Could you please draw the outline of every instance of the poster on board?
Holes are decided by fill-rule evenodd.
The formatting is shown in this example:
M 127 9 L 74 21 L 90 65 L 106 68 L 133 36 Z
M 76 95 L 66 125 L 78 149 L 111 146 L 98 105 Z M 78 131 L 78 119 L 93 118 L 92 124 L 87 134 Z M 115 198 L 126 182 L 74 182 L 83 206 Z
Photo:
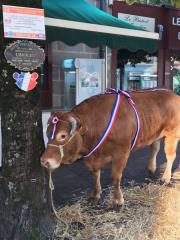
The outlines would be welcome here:
M 104 89 L 103 90 L 104 85 L 103 78 L 104 60 L 102 59 L 75 59 L 76 75 L 76 104 L 78 104 L 84 100 L 94 95 L 100 94 Z
M 29 39 L 45 40 L 46 39 L 45 32 L 44 9 L 33 8 L 19 7 L 15 6 L 3 5 L 3 17 L 4 33 L 4 37 L 7 38 Z

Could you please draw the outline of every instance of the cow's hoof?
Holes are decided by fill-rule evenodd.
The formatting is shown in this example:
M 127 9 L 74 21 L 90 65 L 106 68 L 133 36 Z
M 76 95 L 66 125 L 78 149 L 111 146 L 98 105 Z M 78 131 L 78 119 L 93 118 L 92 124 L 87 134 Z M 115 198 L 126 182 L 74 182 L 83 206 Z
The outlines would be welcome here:
M 118 212 L 119 211 L 121 210 L 124 205 L 124 198 L 120 199 L 121 200 L 114 199 L 113 204 L 113 209 Z
M 167 183 L 166 183 L 160 179 L 160 185 L 168 187 L 172 188 L 170 187 L 174 187 L 174 185 L 173 181 L 171 181 Z
M 92 205 L 98 205 L 100 202 L 100 197 L 97 197 L 90 195 L 88 199 L 88 202 Z
M 171 178 L 169 179 L 170 178 L 167 179 L 162 177 L 160 180 L 160 184 L 163 185 L 167 186 L 168 187 L 173 187 L 173 181 L 172 183 Z
M 155 170 L 149 169 L 148 170 L 148 174 L 150 178 L 153 178 L 155 176 L 156 170 L 155 168 Z
M 171 177 L 164 177 L 162 176 L 160 180 L 161 183 L 167 185 L 170 183 Z
M 121 211 L 124 205 L 114 204 L 113 205 L 113 210 L 116 212 L 120 212 L 120 209 Z

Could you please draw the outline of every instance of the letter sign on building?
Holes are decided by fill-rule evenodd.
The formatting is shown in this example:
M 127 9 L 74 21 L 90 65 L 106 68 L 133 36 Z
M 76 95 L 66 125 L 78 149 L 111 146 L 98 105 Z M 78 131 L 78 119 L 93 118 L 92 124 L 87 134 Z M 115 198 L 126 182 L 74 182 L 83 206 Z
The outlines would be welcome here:
M 180 26 L 180 17 L 173 17 L 172 20 L 172 25 Z

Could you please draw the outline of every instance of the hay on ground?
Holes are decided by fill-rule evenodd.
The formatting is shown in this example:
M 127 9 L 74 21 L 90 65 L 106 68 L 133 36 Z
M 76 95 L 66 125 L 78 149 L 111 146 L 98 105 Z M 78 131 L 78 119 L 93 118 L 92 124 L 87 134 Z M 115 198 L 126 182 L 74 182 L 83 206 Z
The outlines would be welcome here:
M 111 208 L 112 190 L 110 189 L 106 189 L 106 201 L 94 207 L 89 203 L 85 197 L 76 200 L 75 204 L 70 205 L 60 208 L 58 212 L 59 218 L 63 220 L 58 222 L 55 235 L 56 235 L 55 240 L 135 240 L 180 240 L 180 185 L 177 184 L 172 187 L 163 186 L 151 183 L 140 186 L 131 186 L 123 189 L 125 201 L 125 205 L 121 208 L 119 212 L 116 211 Z

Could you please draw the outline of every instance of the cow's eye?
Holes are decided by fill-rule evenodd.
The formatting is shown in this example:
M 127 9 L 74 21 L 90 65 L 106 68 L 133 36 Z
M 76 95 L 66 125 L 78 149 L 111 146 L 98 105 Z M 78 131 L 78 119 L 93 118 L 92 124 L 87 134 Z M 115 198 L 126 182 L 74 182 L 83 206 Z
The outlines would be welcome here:
M 65 139 L 66 137 L 65 133 L 64 135 L 63 133 L 61 136 L 62 139 Z
M 55 137 L 57 141 L 63 141 L 67 138 L 67 134 L 63 131 L 64 132 L 57 133 L 56 137 Z

